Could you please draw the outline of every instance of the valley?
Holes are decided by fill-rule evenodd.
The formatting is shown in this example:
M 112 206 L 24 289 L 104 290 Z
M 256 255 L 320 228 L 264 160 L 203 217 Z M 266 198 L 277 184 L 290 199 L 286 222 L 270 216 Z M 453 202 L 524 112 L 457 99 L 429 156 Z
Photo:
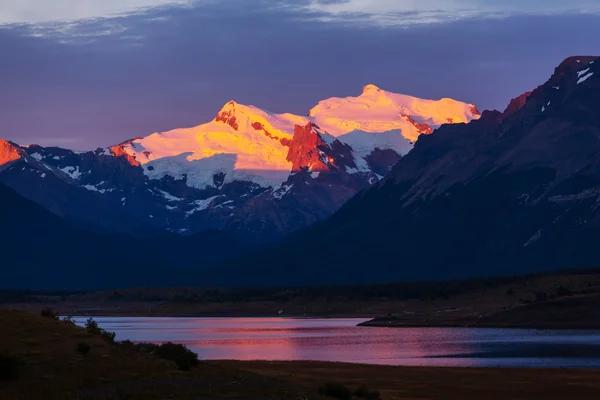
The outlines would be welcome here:
M 76 293 L 65 292 L 0 291 L 0 306 L 36 313 L 48 306 L 62 315 L 185 317 L 345 317 L 377 318 L 362 325 L 367 326 L 410 326 L 555 328 L 600 329 L 600 270 L 584 270 L 572 270 L 534 275 L 473 279 L 453 281 L 413 282 L 356 286 L 249 288 L 216 288 L 210 289 L 194 287 L 138 288 Z

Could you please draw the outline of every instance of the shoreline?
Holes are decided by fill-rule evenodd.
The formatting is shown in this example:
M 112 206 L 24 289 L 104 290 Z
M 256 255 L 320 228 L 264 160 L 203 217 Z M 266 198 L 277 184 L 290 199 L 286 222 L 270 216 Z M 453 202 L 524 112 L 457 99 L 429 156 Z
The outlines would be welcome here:
M 540 315 L 528 320 L 523 320 L 510 318 L 488 321 L 489 317 L 497 317 L 498 313 L 482 318 L 475 318 L 471 316 L 458 316 L 454 318 L 442 317 L 438 314 L 425 313 L 406 318 L 401 318 L 397 316 L 381 316 L 373 317 L 373 314 L 352 313 L 296 314 L 287 314 L 275 315 L 271 312 L 250 311 L 241 309 L 232 313 L 208 312 L 174 312 L 151 307 L 138 308 L 118 307 L 65 307 L 55 303 L 53 309 L 58 312 L 61 317 L 96 318 L 180 318 L 191 319 L 195 318 L 216 319 L 239 318 L 294 319 L 298 320 L 317 319 L 323 320 L 344 319 L 363 320 L 355 326 L 366 328 L 393 328 L 397 329 L 411 328 L 500 329 L 544 330 L 600 330 L 600 322 L 591 322 L 587 319 L 557 323 L 548 321 L 553 319 Z M 19 303 L 17 304 L 0 304 L 0 308 L 25 311 L 38 314 L 44 306 L 53 306 L 53 305 L 30 303 Z

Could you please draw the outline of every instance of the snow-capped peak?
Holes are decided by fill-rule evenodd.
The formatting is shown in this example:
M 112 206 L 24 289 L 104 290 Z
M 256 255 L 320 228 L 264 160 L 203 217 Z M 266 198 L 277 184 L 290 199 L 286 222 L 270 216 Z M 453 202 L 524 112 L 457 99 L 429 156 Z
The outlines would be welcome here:
M 364 86 L 363 89 L 362 93 L 365 94 L 371 92 L 378 92 L 382 90 L 374 84 L 368 84 Z
M 444 123 L 467 122 L 480 116 L 475 106 L 450 99 L 426 100 L 385 91 L 370 83 L 364 87 L 359 97 L 331 98 L 322 101 L 310 111 L 307 117 L 288 113 L 275 114 L 251 105 L 242 105 L 232 100 L 226 103 L 218 112 L 212 121 L 198 126 L 154 134 L 127 142 L 110 151 L 116 155 L 121 151 L 141 165 L 148 176 L 155 180 L 168 175 L 177 179 L 186 179 L 188 185 L 199 188 L 215 185 L 214 174 L 225 175 L 225 183 L 235 181 L 250 181 L 264 187 L 278 187 L 285 181 L 292 170 L 292 163 L 288 158 L 289 146 L 296 126 L 305 126 L 311 122 L 320 127 L 324 141 L 331 142 L 335 136 L 343 143 L 349 144 L 362 157 L 366 157 L 376 148 L 393 150 L 402 155 L 412 148 L 412 144 L 421 133 L 430 133 L 432 129 Z
M 360 96 L 341 98 L 334 97 L 322 101 L 309 112 L 310 119 L 333 136 L 340 136 L 356 130 L 373 133 L 400 130 L 403 137 L 414 142 L 423 131 L 414 125 L 426 125 L 432 128 L 436 128 L 445 123 L 455 123 L 468 122 L 473 119 L 478 119 L 481 115 L 474 105 L 447 98 L 436 100 L 428 100 L 386 91 L 374 85 L 370 84 L 364 87 Z

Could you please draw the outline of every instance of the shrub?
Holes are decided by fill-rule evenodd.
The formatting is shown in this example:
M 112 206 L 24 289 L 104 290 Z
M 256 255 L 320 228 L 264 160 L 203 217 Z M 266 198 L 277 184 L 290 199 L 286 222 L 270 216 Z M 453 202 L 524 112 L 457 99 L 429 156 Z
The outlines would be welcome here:
M 55 312 L 52 308 L 46 307 L 41 310 L 40 315 L 43 317 L 49 318 L 57 320 L 59 316 L 57 312 Z
M 6 353 L 0 353 L 0 381 L 13 381 L 18 379 L 19 373 L 19 367 L 21 363 L 20 359 L 17 358 Z
M 367 400 L 381 400 L 381 396 L 380 392 L 375 390 L 371 390 L 364 386 L 360 386 L 362 387 L 357 388 L 354 393 L 354 396 L 360 398 Z
M 548 296 L 547 293 L 539 291 L 537 291 L 534 293 L 535 297 L 535 301 L 538 302 L 547 300 Z
M 81 342 L 77 344 L 77 352 L 85 356 L 89 353 L 91 349 L 91 345 L 87 343 L 83 342 Z
M 556 288 L 556 297 L 561 297 L 572 296 L 573 294 L 573 292 L 567 287 L 560 285 Z
M 351 390 L 345 386 L 341 384 L 335 383 L 327 383 L 319 388 L 319 394 L 324 396 L 336 398 L 340 400 L 350 400 L 352 396 Z
M 68 316 L 61 319 L 61 322 L 72 325 L 76 325 L 75 321 L 72 316 Z
M 114 343 L 116 333 L 107 331 L 99 327 L 97 322 L 92 318 L 90 317 L 86 322 L 85 326 L 88 332 L 87 333 L 100 335 L 101 337 L 110 343 Z
M 110 332 L 103 329 L 100 329 L 100 334 L 102 337 L 104 339 L 110 343 L 114 343 L 115 338 L 116 334 L 115 332 Z
M 169 342 L 166 342 L 157 347 L 154 353 L 158 357 L 175 362 L 179 370 L 186 371 L 198 365 L 198 355 L 182 344 L 177 344 Z
M 100 330 L 98 325 L 96 321 L 92 318 L 90 316 L 90 318 L 86 320 L 86 322 L 85 326 L 88 332 L 91 333 L 99 333 Z
M 135 345 L 136 349 L 141 352 L 152 354 L 163 359 L 175 362 L 179 370 L 186 371 L 198 365 L 199 362 L 197 354 L 192 351 L 182 344 L 178 344 L 170 342 L 167 342 L 160 345 L 149 343 L 139 343 Z

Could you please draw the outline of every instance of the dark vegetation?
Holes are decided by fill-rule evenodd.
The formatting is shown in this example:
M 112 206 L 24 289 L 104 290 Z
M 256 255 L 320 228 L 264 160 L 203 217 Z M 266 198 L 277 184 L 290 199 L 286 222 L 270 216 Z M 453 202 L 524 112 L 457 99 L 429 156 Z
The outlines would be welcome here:
M 46 307 L 42 309 L 40 315 L 43 317 L 49 318 L 57 320 L 59 317 L 58 313 L 55 312 L 52 308 Z
M 19 375 L 19 369 L 21 361 L 18 357 L 12 356 L 6 352 L 4 353 L 0 352 L 0 382 L 5 381 L 12 381 L 17 379 Z
M 198 356 L 184 345 L 170 342 L 166 342 L 161 344 L 145 343 L 132 344 L 130 341 L 126 344 L 134 347 L 133 348 L 140 352 L 151 354 L 162 359 L 174 362 L 177 366 L 179 370 L 187 371 L 199 364 Z
M 346 286 L 247 288 L 212 288 L 184 287 L 123 289 L 97 292 L 57 293 L 13 292 L 0 294 L 7 306 L 38 312 L 45 308 L 60 310 L 62 315 L 97 315 L 202 316 L 277 316 L 281 310 L 283 316 L 349 316 L 366 317 L 383 316 L 386 324 L 388 320 L 414 325 L 484 325 L 485 321 L 496 326 L 563 327 L 600 328 L 600 310 L 595 310 L 596 299 L 600 299 L 600 269 L 586 269 L 517 276 L 478 278 L 456 281 L 410 282 L 376 285 Z M 527 308 L 538 311 L 533 318 L 516 321 L 513 316 L 524 313 Z M 56 311 L 46 311 L 50 315 Z
M 335 398 L 341 400 L 349 400 L 352 398 L 368 400 L 381 400 L 381 393 L 376 390 L 372 390 L 363 385 L 360 386 L 353 391 L 347 386 L 343 384 L 333 382 L 329 382 L 319 387 L 319 394 L 328 397 Z
M 91 345 L 89 343 L 83 342 L 79 342 L 77 345 L 77 352 L 83 355 L 83 356 L 87 356 L 91 349 Z
M 335 398 L 341 400 L 350 400 L 352 396 L 352 392 L 349 388 L 342 384 L 336 383 L 330 383 L 325 384 L 319 388 L 319 394 L 329 397 Z

